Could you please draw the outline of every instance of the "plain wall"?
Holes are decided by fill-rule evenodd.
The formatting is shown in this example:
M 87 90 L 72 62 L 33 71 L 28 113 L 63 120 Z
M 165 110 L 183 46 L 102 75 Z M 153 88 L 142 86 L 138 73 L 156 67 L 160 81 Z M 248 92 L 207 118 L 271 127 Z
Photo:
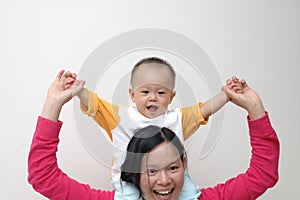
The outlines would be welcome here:
M 299 199 L 300 162 L 299 158 L 300 148 L 299 123 L 296 115 L 299 111 L 299 83 L 296 79 L 300 73 L 300 2 L 291 0 L 271 1 L 266 0 L 256 1 L 245 0 L 205 1 L 157 1 L 69 1 L 49 0 L 43 1 L 1 0 L 0 5 L 0 30 L 1 100 L 1 132 L 0 137 L 1 167 L 0 174 L 1 186 L 0 199 L 45 199 L 41 195 L 35 192 L 27 181 L 27 157 L 37 118 L 41 111 L 48 87 L 60 69 L 64 68 L 78 73 L 87 57 L 100 45 L 112 37 L 127 31 L 143 28 L 155 28 L 171 30 L 187 36 L 202 47 L 213 62 L 223 82 L 234 75 L 247 79 L 248 83 L 260 94 L 271 118 L 272 123 L 278 134 L 281 144 L 280 166 L 279 170 L 280 178 L 276 186 L 265 193 L 260 199 Z M 232 104 L 227 104 L 223 110 L 226 114 L 219 140 L 211 153 L 203 159 L 199 159 L 199 147 L 196 140 L 189 149 L 189 172 L 194 180 L 202 187 L 214 185 L 246 170 L 250 155 L 249 140 L 245 118 L 246 113 Z M 64 123 L 59 146 L 59 164 L 66 173 L 78 180 L 97 188 L 111 189 L 108 166 L 96 160 L 83 145 L 75 125 L 72 101 L 64 107 L 61 118 Z M 204 95 L 198 101 L 205 101 L 208 97 Z M 108 156 L 107 149 L 102 149 Z

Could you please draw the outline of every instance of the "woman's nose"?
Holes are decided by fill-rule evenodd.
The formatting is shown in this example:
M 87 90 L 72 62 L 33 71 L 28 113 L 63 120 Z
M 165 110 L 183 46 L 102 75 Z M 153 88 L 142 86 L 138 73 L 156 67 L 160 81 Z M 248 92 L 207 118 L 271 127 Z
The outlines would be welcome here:
M 163 171 L 160 171 L 158 175 L 158 179 L 157 183 L 161 185 L 168 185 L 171 181 L 171 180 L 167 172 L 162 170 Z

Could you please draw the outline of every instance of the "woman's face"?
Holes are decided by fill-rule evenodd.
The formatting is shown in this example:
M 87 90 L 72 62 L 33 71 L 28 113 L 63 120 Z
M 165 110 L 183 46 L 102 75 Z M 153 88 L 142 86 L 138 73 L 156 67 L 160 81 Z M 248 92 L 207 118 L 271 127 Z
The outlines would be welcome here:
M 149 153 L 143 156 L 141 168 L 140 187 L 142 191 L 143 197 L 147 200 L 176 200 L 182 188 L 184 181 L 184 175 L 186 162 L 186 158 L 182 161 L 180 157 L 179 153 L 176 147 L 172 143 L 168 142 L 164 142 L 155 148 Z

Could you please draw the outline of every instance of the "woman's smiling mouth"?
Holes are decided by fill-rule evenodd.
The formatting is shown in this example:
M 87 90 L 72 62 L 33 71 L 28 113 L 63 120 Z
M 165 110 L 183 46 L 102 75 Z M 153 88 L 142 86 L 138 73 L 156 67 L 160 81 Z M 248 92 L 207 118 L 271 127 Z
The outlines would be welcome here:
M 153 190 L 153 192 L 157 197 L 158 199 L 167 200 L 171 198 L 172 193 L 174 189 L 174 188 L 170 190 L 159 191 L 155 190 Z

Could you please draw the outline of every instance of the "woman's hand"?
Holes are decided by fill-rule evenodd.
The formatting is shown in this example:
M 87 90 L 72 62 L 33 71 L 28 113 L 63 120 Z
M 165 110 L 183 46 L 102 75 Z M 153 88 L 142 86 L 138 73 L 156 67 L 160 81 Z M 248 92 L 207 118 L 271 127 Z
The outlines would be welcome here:
M 230 81 L 233 81 L 229 79 L 227 81 L 227 86 L 224 87 L 225 92 L 230 101 L 238 106 L 239 106 L 243 108 L 248 111 L 249 116 L 251 120 L 257 119 L 261 117 L 265 114 L 265 110 L 261 100 L 258 94 L 252 89 L 248 86 L 245 80 L 241 80 L 241 92 L 236 92 L 228 86 Z
M 48 90 L 47 97 L 45 101 L 43 110 L 41 116 L 48 119 L 55 121 L 57 121 L 62 107 L 65 103 L 71 100 L 77 93 L 83 89 L 83 85 L 85 84 L 85 81 L 80 80 L 76 80 L 76 74 L 69 72 L 69 71 L 65 73 L 65 70 L 61 70 L 58 74 L 56 78 L 49 88 Z

